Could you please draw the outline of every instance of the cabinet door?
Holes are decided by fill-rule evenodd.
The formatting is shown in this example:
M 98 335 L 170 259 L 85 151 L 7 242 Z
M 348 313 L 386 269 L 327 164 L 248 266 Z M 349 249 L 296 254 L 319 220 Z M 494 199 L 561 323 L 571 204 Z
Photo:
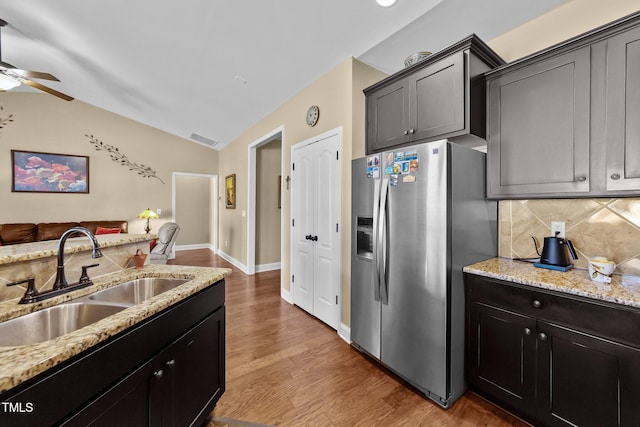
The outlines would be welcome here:
M 640 406 L 636 403 L 640 392 L 640 350 L 622 345 L 571 329 L 538 321 L 537 337 L 538 345 L 538 401 L 537 418 L 549 426 L 635 426 L 640 425 Z
M 97 427 L 128 426 L 132 427 L 147 426 L 160 426 L 160 418 L 152 418 L 152 414 L 156 414 L 159 407 L 159 399 L 154 399 L 159 393 L 161 385 L 159 375 L 152 375 L 159 370 L 157 361 L 151 360 L 111 387 L 101 395 L 60 425 L 64 427 L 81 427 L 92 426 Z M 151 405 L 156 405 L 153 411 Z
M 163 387 L 163 426 L 181 426 L 202 425 L 207 417 L 213 410 L 218 399 L 224 391 L 225 377 L 225 309 L 221 308 L 202 322 L 165 351 L 162 356 L 165 375 Z
M 607 168 L 606 175 L 607 191 L 640 190 L 640 27 L 611 38 L 607 43 L 607 104 L 606 117 L 607 139 Z
M 480 390 L 525 414 L 533 415 L 535 406 L 534 396 L 535 392 L 535 319 L 483 304 L 474 302 L 470 309 L 468 360 L 469 382 Z
M 586 47 L 512 71 L 489 81 L 488 96 L 488 196 L 509 198 L 533 195 L 561 195 L 585 193 L 590 190 L 589 168 L 590 148 L 590 48 Z
M 367 154 L 382 151 L 387 148 L 408 142 L 410 137 L 409 132 L 409 91 L 407 85 L 407 79 L 402 79 L 368 95 L 366 101 L 367 132 L 366 149 Z
M 465 56 L 463 52 L 458 52 L 417 72 L 409 78 L 410 108 L 411 115 L 409 132 L 411 140 L 420 140 L 438 137 L 445 137 L 449 134 L 465 129 Z

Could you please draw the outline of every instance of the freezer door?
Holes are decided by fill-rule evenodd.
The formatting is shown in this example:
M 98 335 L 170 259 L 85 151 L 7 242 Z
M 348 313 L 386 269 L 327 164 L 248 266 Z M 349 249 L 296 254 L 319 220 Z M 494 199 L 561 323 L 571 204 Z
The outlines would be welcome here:
M 387 222 L 383 245 L 386 249 L 385 270 L 386 282 L 383 286 L 381 361 L 421 390 L 446 398 L 448 391 L 447 323 L 448 251 L 448 203 L 447 168 L 448 146 L 445 140 L 397 150 L 413 156 L 417 155 L 418 167 L 413 174 L 416 180 L 405 179 L 403 174 L 389 181 L 397 185 L 389 185 L 385 217 Z
M 352 161 L 352 210 L 351 285 L 351 341 L 374 357 L 380 358 L 380 321 L 381 309 L 379 288 L 375 274 L 376 270 L 376 251 L 377 245 L 375 228 L 378 219 L 377 212 L 374 212 L 374 204 L 379 206 L 379 194 L 380 180 L 367 176 L 367 170 L 371 171 L 367 158 L 363 158 Z

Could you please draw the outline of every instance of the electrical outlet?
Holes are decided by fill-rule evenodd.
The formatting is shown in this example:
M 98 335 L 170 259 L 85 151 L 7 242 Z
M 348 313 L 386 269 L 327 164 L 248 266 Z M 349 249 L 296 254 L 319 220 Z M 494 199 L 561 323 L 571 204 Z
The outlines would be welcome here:
M 565 237 L 565 222 L 557 221 L 552 221 L 551 224 L 551 235 L 555 237 L 555 236 L 563 238 Z
M 156 211 L 157 215 L 160 216 L 161 214 L 161 208 L 157 208 Z

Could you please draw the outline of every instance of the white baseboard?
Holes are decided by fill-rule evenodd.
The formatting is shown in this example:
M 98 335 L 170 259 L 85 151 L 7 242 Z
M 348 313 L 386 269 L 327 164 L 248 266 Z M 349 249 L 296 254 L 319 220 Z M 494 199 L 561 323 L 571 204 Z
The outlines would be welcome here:
M 277 270 L 281 270 L 281 264 L 282 263 L 278 262 L 277 263 L 273 263 L 267 264 L 256 265 L 255 269 L 256 273 L 261 272 Z
M 207 249 L 211 250 L 215 252 L 215 249 L 213 245 L 208 243 L 204 243 L 202 244 L 180 245 L 175 245 L 174 247 L 175 251 L 187 250 L 202 249 Z
M 281 298 L 290 304 L 293 304 L 293 298 L 291 293 L 290 290 L 286 290 L 285 288 L 281 287 Z
M 229 255 L 220 250 L 219 249 L 218 254 L 218 255 L 233 265 L 244 273 L 247 274 L 248 271 L 247 266 L 242 263 Z
M 351 344 L 350 335 L 350 327 L 341 322 L 338 329 L 338 334 L 343 340 L 349 344 Z

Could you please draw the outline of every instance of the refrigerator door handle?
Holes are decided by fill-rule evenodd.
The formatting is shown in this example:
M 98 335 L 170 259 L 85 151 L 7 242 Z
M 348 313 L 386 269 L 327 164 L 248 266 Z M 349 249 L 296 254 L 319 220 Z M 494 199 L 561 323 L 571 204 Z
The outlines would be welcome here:
M 381 300 L 383 304 L 388 304 L 387 262 L 388 243 L 387 234 L 387 201 L 389 185 L 389 181 L 387 177 L 382 180 L 380 203 L 380 207 L 378 217 L 379 224 L 378 233 L 379 244 L 378 249 L 379 268 L 378 269 L 380 293 L 381 293 Z
M 374 193 L 373 216 L 373 250 L 375 255 L 374 264 L 374 278 L 373 282 L 374 290 L 374 298 L 376 301 L 380 301 L 379 265 L 378 253 L 379 251 L 379 239 L 377 229 L 379 220 L 380 206 L 380 193 L 381 181 L 378 179 L 374 179 Z

